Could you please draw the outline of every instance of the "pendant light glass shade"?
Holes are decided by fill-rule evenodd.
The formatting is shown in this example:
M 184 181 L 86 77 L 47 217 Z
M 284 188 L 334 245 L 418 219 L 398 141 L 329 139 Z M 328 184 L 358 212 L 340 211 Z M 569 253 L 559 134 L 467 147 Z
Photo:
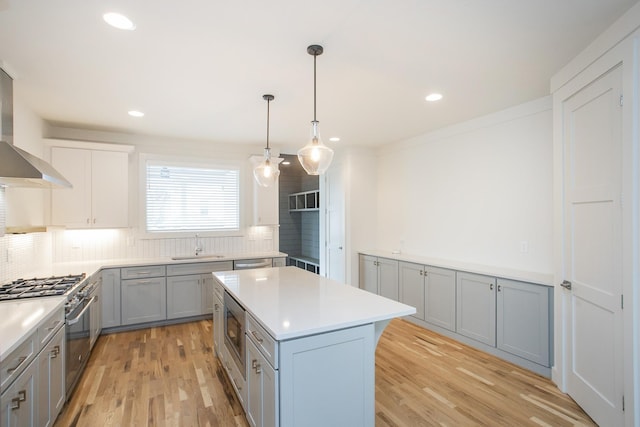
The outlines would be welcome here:
M 302 166 L 309 175 L 319 175 L 324 174 L 331 164 L 333 157 L 333 150 L 322 143 L 318 128 L 319 123 L 316 118 L 316 58 L 323 53 L 323 47 L 318 45 L 312 45 L 307 48 L 307 52 L 314 57 L 314 118 L 312 122 L 310 141 L 302 148 L 297 153 L 299 161 Z
M 319 133 L 317 121 L 312 121 L 311 136 L 309 142 L 302 148 L 297 153 L 299 161 L 302 166 L 309 175 L 322 175 L 329 167 L 333 158 L 333 150 L 322 143 Z
M 271 159 L 271 150 L 269 147 L 269 102 L 274 99 L 274 95 L 263 95 L 263 99 L 267 100 L 267 145 L 264 150 L 264 159 L 256 165 L 253 171 L 254 177 L 259 185 L 263 187 L 270 187 L 277 181 L 280 174 L 278 164 L 281 159 L 275 159 L 275 161 Z

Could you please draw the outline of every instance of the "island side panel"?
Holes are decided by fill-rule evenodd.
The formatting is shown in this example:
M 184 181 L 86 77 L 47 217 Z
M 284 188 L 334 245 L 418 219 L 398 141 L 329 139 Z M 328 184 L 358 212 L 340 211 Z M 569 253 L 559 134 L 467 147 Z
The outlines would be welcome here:
M 373 323 L 360 326 L 287 341 L 280 342 L 280 427 L 307 426 L 373 426 L 375 414 L 375 331 Z

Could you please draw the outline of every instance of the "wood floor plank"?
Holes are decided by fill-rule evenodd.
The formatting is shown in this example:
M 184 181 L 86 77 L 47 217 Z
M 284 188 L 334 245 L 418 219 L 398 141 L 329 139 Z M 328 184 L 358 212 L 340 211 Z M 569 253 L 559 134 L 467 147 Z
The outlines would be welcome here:
M 391 322 L 382 335 L 376 351 L 376 427 L 450 426 L 494 425 L 499 426 L 591 426 L 595 425 L 570 397 L 562 393 L 547 379 L 505 361 L 403 320 L 396 319 Z M 73 395 L 56 422 L 55 427 L 116 426 L 225 426 L 248 427 L 244 413 L 225 374 L 213 351 L 212 322 L 208 320 L 100 336 L 85 371 Z

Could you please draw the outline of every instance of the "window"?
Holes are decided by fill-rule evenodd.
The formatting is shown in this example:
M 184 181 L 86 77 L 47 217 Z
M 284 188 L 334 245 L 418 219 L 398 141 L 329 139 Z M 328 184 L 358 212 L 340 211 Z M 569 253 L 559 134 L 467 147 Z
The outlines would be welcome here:
M 168 162 L 146 161 L 146 232 L 230 231 L 237 231 L 240 227 L 240 171 L 236 168 L 212 168 L 174 164 Z

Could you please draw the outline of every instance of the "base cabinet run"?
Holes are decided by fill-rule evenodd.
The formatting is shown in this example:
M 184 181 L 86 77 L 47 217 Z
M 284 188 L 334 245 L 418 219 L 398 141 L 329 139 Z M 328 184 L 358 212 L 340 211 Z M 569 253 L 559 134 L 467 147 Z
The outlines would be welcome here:
M 430 266 L 412 262 L 396 260 L 360 253 L 360 288 L 416 307 L 416 313 L 408 318 L 412 322 L 459 340 L 517 364 L 545 376 L 550 377 L 552 363 L 553 321 L 552 312 L 553 296 L 552 287 L 491 276 Z M 397 297 L 392 291 L 396 283 L 398 288 Z

